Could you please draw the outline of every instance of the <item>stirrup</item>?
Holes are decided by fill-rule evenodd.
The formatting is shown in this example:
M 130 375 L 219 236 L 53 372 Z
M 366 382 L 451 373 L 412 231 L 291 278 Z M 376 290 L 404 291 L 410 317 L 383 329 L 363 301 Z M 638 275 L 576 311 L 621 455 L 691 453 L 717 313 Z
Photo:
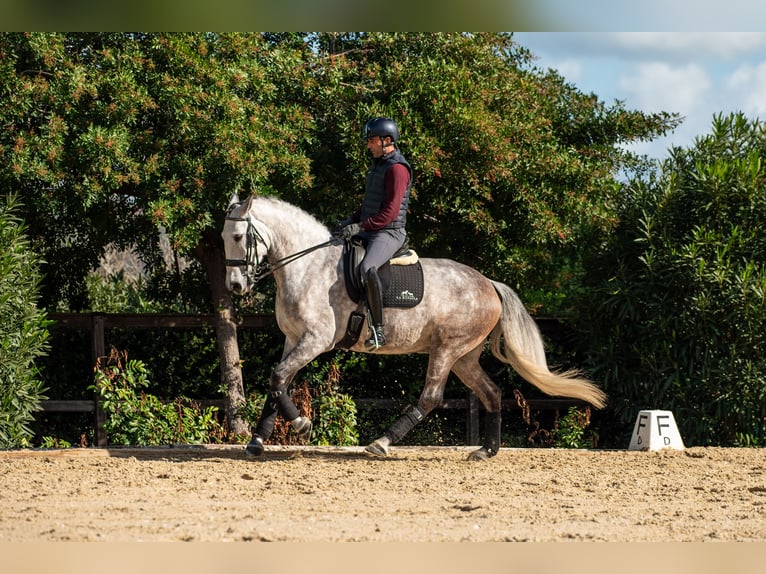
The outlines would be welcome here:
M 386 344 L 386 340 L 382 325 L 371 327 L 371 334 L 370 338 L 365 341 L 365 344 L 369 350 L 376 350 Z

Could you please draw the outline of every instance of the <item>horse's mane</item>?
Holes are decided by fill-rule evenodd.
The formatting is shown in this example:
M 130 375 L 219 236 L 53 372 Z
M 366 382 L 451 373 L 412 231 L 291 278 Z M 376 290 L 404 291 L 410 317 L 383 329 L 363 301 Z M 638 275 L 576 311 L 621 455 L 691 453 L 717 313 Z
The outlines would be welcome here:
M 322 223 L 314 216 L 306 211 L 275 196 L 255 196 L 253 199 L 253 214 L 257 219 L 259 213 L 269 213 L 276 214 L 283 223 L 302 235 L 309 237 L 316 235 L 325 239 L 329 232 L 328 227 Z

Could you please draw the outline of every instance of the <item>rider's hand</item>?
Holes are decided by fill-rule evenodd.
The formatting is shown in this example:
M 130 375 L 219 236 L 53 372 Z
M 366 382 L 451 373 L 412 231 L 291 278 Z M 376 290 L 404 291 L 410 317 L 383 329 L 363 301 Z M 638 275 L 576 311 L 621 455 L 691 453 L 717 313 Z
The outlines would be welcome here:
M 352 223 L 352 219 L 348 218 L 339 222 L 331 232 L 331 235 L 335 237 L 342 237 L 343 233 L 343 228 L 348 225 Z
M 357 223 L 350 223 L 342 228 L 341 233 L 343 237 L 347 240 L 356 235 L 361 231 L 361 226 Z
M 359 224 L 353 222 L 350 217 L 338 223 L 338 224 L 334 230 L 330 233 L 335 237 L 348 239 L 357 233 L 361 230 Z

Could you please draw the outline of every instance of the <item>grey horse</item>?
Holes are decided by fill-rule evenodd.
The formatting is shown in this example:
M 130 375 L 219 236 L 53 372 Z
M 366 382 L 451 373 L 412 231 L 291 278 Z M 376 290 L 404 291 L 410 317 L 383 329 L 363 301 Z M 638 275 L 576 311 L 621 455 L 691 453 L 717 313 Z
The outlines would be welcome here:
M 365 448 L 372 455 L 387 456 L 391 447 L 441 403 L 450 371 L 479 397 L 486 410 L 485 431 L 481 448 L 470 453 L 469 458 L 481 461 L 497 454 L 501 439 L 501 391 L 480 365 L 479 360 L 488 338 L 492 354 L 546 394 L 583 400 L 598 408 L 605 406 L 606 394 L 575 370 L 557 373 L 548 369 L 541 333 L 515 292 L 507 285 L 488 279 L 473 268 L 451 260 L 422 258 L 424 285 L 422 301 L 414 308 L 386 308 L 387 345 L 369 352 L 361 338 L 348 350 L 389 354 L 425 353 L 429 358 L 424 387 L 416 405 L 410 405 L 386 433 Z M 236 195 L 231 198 L 222 233 L 226 257 L 226 287 L 236 294 L 246 294 L 261 276 L 272 274 L 276 283 L 275 318 L 285 338 L 283 354 L 270 379 L 269 398 L 246 451 L 257 456 L 264 452 L 263 442 L 272 434 L 277 413 L 290 422 L 297 433 L 309 434 L 312 422 L 300 416 L 287 390 L 296 373 L 320 354 L 334 349 L 345 336 L 350 315 L 358 309 L 345 287 L 342 247 L 326 226 L 300 208 L 273 197 L 252 196 L 240 202 Z

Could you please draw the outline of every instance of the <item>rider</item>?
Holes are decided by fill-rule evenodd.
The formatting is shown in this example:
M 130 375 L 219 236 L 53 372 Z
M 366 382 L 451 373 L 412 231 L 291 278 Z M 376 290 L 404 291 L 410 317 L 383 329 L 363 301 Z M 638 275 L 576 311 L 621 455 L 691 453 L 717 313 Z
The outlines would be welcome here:
M 352 215 L 339 224 L 339 231 L 346 239 L 359 234 L 366 243 L 366 253 L 360 265 L 361 274 L 366 286 L 368 304 L 372 320 L 372 334 L 365 344 L 368 348 L 375 349 L 386 344 L 383 319 L 382 287 L 378 271 L 406 242 L 406 217 L 412 181 L 412 168 L 396 146 L 399 136 L 398 126 L 391 118 L 376 117 L 369 120 L 364 126 L 362 137 L 372 155 L 372 161 L 367 173 L 365 191 L 361 205 Z

